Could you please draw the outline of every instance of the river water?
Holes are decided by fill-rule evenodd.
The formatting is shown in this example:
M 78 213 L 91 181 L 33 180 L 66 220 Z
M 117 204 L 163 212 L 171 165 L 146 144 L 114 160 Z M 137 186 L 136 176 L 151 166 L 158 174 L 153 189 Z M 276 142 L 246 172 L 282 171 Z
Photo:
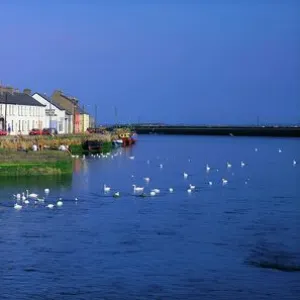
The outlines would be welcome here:
M 113 157 L 101 158 L 75 159 L 73 176 L 60 178 L 0 179 L 0 299 L 235 299 L 298 299 L 300 292 L 300 145 L 298 139 L 140 135 L 137 144 L 130 148 L 114 150 Z M 15 198 L 11 195 L 28 191 L 44 196 L 44 188 L 49 188 L 50 192 L 43 202 L 24 204 L 21 210 L 14 209 Z M 132 184 L 145 187 L 146 198 L 133 193 Z M 46 205 L 57 201 L 61 196 L 64 206 L 48 209 Z M 149 196 L 149 191 L 154 188 L 160 189 L 160 193 L 153 197 Z M 111 193 L 104 193 L 103 188 L 104 183 L 111 187 Z M 191 193 L 186 192 L 190 184 L 197 186 Z M 112 197 L 113 193 L 120 191 L 120 198 Z M 207 163 L 211 168 L 208 173 L 205 167 Z M 150 177 L 150 182 L 146 182 L 143 177 Z M 222 178 L 229 182 L 223 186 Z M 170 186 L 175 190 L 169 193 Z M 183 172 L 189 176 L 184 179 Z M 241 167 L 242 160 L 246 166 Z M 232 165 L 229 169 L 226 162 Z

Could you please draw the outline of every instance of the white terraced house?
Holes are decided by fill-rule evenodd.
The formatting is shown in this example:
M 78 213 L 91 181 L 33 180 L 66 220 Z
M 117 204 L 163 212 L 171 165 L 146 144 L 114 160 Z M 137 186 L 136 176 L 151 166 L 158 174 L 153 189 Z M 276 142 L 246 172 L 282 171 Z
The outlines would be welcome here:
M 26 93 L 26 92 L 31 90 L 25 90 L 21 93 L 12 89 L 10 91 L 8 88 L 4 91 L 0 89 L 0 130 L 6 130 L 11 132 L 9 133 L 13 135 L 20 134 L 29 134 L 30 130 L 34 128 L 43 129 L 45 126 L 45 108 L 46 106 L 37 101 L 32 97 L 30 96 L 30 92 Z
M 59 134 L 68 133 L 72 133 L 73 125 L 73 115 L 63 108 L 58 104 L 52 101 L 53 100 L 45 95 L 46 94 L 35 93 L 32 96 L 33 98 L 42 104 L 45 105 L 45 112 L 44 121 L 45 127 L 58 129 L 57 130 Z

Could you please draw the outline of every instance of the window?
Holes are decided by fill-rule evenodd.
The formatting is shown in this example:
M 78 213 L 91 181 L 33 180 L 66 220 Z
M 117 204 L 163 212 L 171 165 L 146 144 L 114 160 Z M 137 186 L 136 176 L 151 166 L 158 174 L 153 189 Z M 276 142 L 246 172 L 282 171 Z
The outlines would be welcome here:
M 14 132 L 14 120 L 12 120 L 11 132 Z
M 2 104 L 0 104 L 0 115 L 4 114 L 2 112 Z
M 19 120 L 18 129 L 18 131 L 21 131 L 21 120 Z
M 35 127 L 35 121 L 33 119 L 32 124 L 32 129 L 36 128 Z

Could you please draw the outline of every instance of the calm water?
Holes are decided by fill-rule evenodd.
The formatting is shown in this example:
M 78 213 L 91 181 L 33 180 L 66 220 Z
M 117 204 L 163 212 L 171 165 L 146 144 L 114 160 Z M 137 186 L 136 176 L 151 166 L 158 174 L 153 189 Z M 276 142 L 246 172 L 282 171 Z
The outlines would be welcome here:
M 297 299 L 300 294 L 300 272 L 286 272 L 292 268 L 300 268 L 300 140 L 290 139 L 178 136 L 153 136 L 139 136 L 139 141 L 133 148 L 121 149 L 114 158 L 75 160 L 73 177 L 48 179 L 44 178 L 17 180 L 1 179 L 0 202 L 0 289 L 1 299 L 219 299 Z M 13 208 L 15 201 L 11 195 L 27 190 L 44 195 L 44 188 L 50 188 L 50 193 L 44 204 L 30 204 L 19 211 Z M 152 187 L 161 189 L 159 196 L 142 198 L 134 196 L 132 188 L 133 183 L 145 187 L 146 194 Z M 103 183 L 110 185 L 113 191 L 120 191 L 121 197 L 117 199 L 103 193 Z M 65 204 L 61 208 L 48 209 L 44 205 L 56 202 L 60 196 Z M 196 185 L 196 190 L 190 194 L 186 193 L 189 183 Z M 222 187 L 221 178 L 227 178 L 228 184 Z M 212 167 L 208 174 L 205 169 L 206 162 Z M 243 169 L 240 165 L 241 159 L 247 164 Z M 226 165 L 227 160 L 233 165 L 229 170 Z M 147 184 L 143 177 L 150 177 L 151 181 Z M 174 187 L 174 192 L 169 194 L 168 187 Z M 184 171 L 190 175 L 186 180 L 183 176 Z M 299 162 L 293 167 L 293 159 Z M 128 158 L 135 155 L 134 161 Z

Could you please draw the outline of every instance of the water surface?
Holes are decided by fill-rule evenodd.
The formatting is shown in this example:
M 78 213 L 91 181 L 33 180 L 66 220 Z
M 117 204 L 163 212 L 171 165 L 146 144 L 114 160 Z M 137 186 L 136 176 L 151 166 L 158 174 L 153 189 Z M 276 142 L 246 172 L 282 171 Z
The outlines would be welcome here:
M 300 272 L 296 270 L 300 265 L 300 186 L 300 143 L 296 139 L 179 136 L 140 136 L 135 147 L 115 150 L 113 158 L 94 158 L 74 160 L 74 177 L 17 179 L 0 179 L 0 285 L 1 299 L 297 299 L 300 293 Z M 44 188 L 50 188 L 50 194 L 43 203 L 25 205 L 19 212 L 12 207 L 16 201 L 12 195 L 27 190 L 44 195 Z M 160 194 L 154 197 L 138 197 L 133 193 L 132 184 L 145 187 L 146 195 L 153 188 L 160 188 Z M 63 207 L 51 209 L 44 207 L 49 203 L 55 203 L 60 196 L 64 201 Z M 104 195 L 103 184 L 111 186 L 112 192 Z M 188 195 L 187 190 L 190 183 L 196 186 L 196 190 Z M 120 191 L 121 198 L 112 198 L 115 191 Z M 221 178 L 226 178 L 229 183 L 223 187 Z M 143 177 L 151 177 L 150 183 L 146 183 Z M 207 173 L 205 167 L 207 163 L 212 169 Z M 182 172 L 186 172 L 190 175 L 185 180 Z M 241 161 L 245 161 L 246 167 L 239 166 Z M 173 194 L 168 191 L 169 187 L 175 188 Z M 232 168 L 227 168 L 226 162 L 232 163 Z M 293 159 L 299 163 L 293 166 Z

